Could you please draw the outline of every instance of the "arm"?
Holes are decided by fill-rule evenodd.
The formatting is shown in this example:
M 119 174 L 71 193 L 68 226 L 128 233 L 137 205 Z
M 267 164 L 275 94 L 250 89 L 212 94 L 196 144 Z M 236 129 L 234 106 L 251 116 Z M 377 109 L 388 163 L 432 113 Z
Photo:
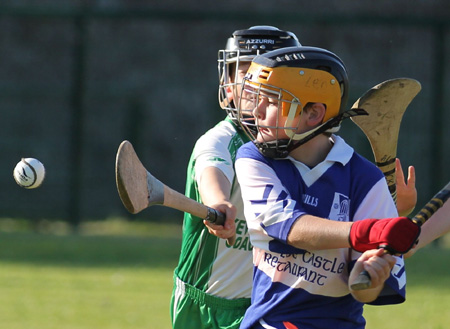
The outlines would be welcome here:
M 226 215 L 225 225 L 215 225 L 205 221 L 204 222 L 209 232 L 220 238 L 234 238 L 235 226 L 236 209 L 231 202 L 231 191 L 232 185 L 235 175 L 232 158 L 228 148 L 230 135 L 227 130 L 227 125 L 222 123 L 209 130 L 196 141 L 192 156 L 192 160 L 193 167 L 190 173 L 190 178 L 195 180 L 197 191 L 200 196 L 199 198 L 202 203 L 223 213 Z
M 305 214 L 301 216 L 292 226 L 287 238 L 287 243 L 297 248 L 303 249 L 314 250 L 345 248 L 351 248 L 357 251 L 362 252 L 374 249 L 384 248 L 395 254 L 403 254 L 409 251 L 416 242 L 420 232 L 420 228 L 407 217 L 402 217 L 378 219 L 362 219 L 355 222 L 343 222 L 330 220 Z
M 397 206 L 398 212 L 400 216 L 408 216 L 414 209 L 417 202 L 417 191 L 415 185 L 415 179 L 416 181 L 415 173 L 415 169 L 412 165 L 408 167 L 408 177 L 406 185 L 405 183 L 405 179 L 401 164 L 400 159 L 396 158 L 396 178 L 397 200 Z
M 421 232 L 418 243 L 414 249 L 405 254 L 405 258 L 412 256 L 416 251 L 425 246 L 436 239 L 444 235 L 450 231 L 450 200 L 447 200 L 445 204 L 426 222 L 422 225 Z
M 236 216 L 236 208 L 230 203 L 229 198 L 231 190 L 231 184 L 222 171 L 215 167 L 206 167 L 201 173 L 198 185 L 202 201 L 206 205 L 216 209 L 226 214 L 226 221 L 224 226 L 220 225 L 215 225 L 205 220 L 204 223 L 207 226 L 210 233 L 215 235 L 220 238 L 231 238 L 235 232 L 235 224 L 234 220 Z
M 350 229 L 353 223 L 351 222 L 339 222 L 306 214 L 299 217 L 292 227 L 287 239 L 288 244 L 300 249 L 315 250 L 346 248 L 350 248 L 349 237 Z

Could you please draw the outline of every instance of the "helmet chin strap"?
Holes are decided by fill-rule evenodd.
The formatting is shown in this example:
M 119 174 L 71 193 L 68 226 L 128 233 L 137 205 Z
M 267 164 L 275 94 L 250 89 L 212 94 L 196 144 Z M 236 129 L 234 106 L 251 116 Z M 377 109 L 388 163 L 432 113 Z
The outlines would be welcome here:
M 288 152 L 290 152 L 295 149 L 304 144 L 316 136 L 325 132 L 334 133 L 339 131 L 341 122 L 345 119 L 355 116 L 364 115 L 369 115 L 364 109 L 350 109 L 329 120 L 317 127 L 307 132 L 300 134 L 295 134 L 290 131 L 292 140 L 298 141 L 290 144 L 287 148 Z
M 328 132 L 332 133 L 338 131 L 340 127 L 340 123 L 345 119 L 353 116 L 364 115 L 369 115 L 364 109 L 351 109 L 333 118 L 332 118 L 323 124 L 308 132 L 301 134 L 294 134 L 300 138 L 297 143 L 290 143 L 291 140 L 286 139 L 282 140 L 277 140 L 261 143 L 254 141 L 255 144 L 259 151 L 265 156 L 269 158 L 279 159 L 286 158 L 292 150 L 297 148 L 321 133 Z

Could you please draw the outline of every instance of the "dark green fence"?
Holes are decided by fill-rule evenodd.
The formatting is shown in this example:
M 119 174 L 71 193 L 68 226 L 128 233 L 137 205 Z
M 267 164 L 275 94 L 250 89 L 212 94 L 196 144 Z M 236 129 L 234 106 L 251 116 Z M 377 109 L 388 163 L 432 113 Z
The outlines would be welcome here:
M 3 217 L 64 219 L 76 224 L 83 220 L 127 215 L 115 191 L 114 170 L 115 152 L 121 140 L 128 139 L 134 143 L 144 163 L 157 177 L 179 191 L 183 191 L 187 161 L 195 140 L 225 114 L 217 106 L 217 50 L 223 47 L 226 39 L 232 31 L 254 25 L 273 25 L 295 32 L 303 44 L 327 48 L 337 53 L 345 62 L 349 70 L 351 91 L 350 103 L 375 84 L 394 77 L 411 77 L 420 81 L 423 88 L 404 116 L 398 148 L 404 167 L 411 164 L 416 167 L 420 206 L 450 179 L 446 169 L 450 160 L 448 125 L 450 121 L 449 106 L 449 18 L 435 15 L 400 16 L 387 12 L 385 16 L 345 14 L 323 14 L 286 11 L 251 12 L 198 10 L 128 9 L 94 9 L 87 6 L 76 8 L 0 7 L 0 107 L 0 141 L 3 155 L 0 169 L 0 210 Z M 47 166 L 47 178 L 42 188 L 30 191 L 19 188 L 11 177 L 12 168 L 21 157 L 37 157 Z M 349 121 L 344 124 L 341 133 L 355 149 L 370 159 L 372 155 L 364 135 Z M 139 215 L 154 220 L 171 215 L 182 217 L 175 212 L 156 207 Z

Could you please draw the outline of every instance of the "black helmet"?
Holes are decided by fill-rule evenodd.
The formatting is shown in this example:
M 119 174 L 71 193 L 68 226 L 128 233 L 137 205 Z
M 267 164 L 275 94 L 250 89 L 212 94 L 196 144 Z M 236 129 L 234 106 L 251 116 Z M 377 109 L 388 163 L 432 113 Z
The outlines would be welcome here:
M 220 50 L 218 56 L 219 88 L 219 103 L 232 119 L 236 119 L 236 110 L 232 99 L 228 99 L 227 95 L 226 88 L 231 88 L 236 92 L 238 83 L 229 79 L 232 74 L 232 70 L 237 74 L 240 62 L 251 62 L 255 56 L 277 49 L 295 46 L 301 46 L 296 36 L 292 32 L 284 31 L 272 26 L 253 26 L 248 29 L 236 30 L 228 39 L 224 50 Z
M 251 61 L 255 56 L 263 53 L 281 48 L 297 46 L 300 46 L 297 37 L 291 32 L 279 30 L 278 28 L 271 26 L 254 26 L 247 29 L 235 31 L 227 41 L 225 49 L 228 61 L 236 60 L 239 56 L 242 60 L 246 60 L 241 57 L 250 56 L 246 61 Z

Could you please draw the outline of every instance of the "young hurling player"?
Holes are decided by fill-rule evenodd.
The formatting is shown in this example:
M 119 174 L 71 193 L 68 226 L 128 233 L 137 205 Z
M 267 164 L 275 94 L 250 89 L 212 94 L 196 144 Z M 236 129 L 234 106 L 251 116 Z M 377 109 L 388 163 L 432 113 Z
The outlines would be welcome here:
M 247 143 L 238 150 L 236 172 L 241 188 L 246 219 L 253 248 L 254 271 L 252 301 L 240 328 L 364 328 L 363 303 L 380 304 L 400 303 L 404 301 L 406 280 L 403 259 L 386 254 L 379 246 L 384 244 L 394 253 L 406 253 L 416 242 L 420 229 L 405 217 L 399 217 L 383 175 L 377 167 L 359 155 L 341 138 L 334 134 L 344 118 L 358 113 L 345 112 L 348 93 L 348 79 L 344 64 L 335 54 L 323 49 L 311 47 L 294 47 L 277 50 L 258 56 L 253 60 L 244 82 L 245 92 L 252 95 L 253 106 L 239 105 L 238 118 L 253 142 Z M 364 268 L 373 280 L 370 289 L 354 292 L 349 285 Z M 247 119 L 250 110 L 255 118 Z
M 252 247 L 249 241 L 246 223 L 244 219 L 240 188 L 235 178 L 234 165 L 237 149 L 249 139 L 239 128 L 235 121 L 234 98 L 238 96 L 238 85 L 247 71 L 251 61 L 257 54 L 283 47 L 296 46 L 300 45 L 294 34 L 268 26 L 256 26 L 248 29 L 235 31 L 228 40 L 225 50 L 219 51 L 219 74 L 220 78 L 219 99 L 221 105 L 227 112 L 227 117 L 203 135 L 196 143 L 188 166 L 186 189 L 187 196 L 224 212 L 227 218 L 225 227 L 214 225 L 205 226 L 202 220 L 186 213 L 184 217 L 182 247 L 178 265 L 174 274 L 174 286 L 171 303 L 172 324 L 174 329 L 205 328 L 238 328 L 245 312 L 250 303 L 252 276 Z M 235 244 L 231 246 L 217 236 L 224 238 L 230 237 L 235 231 L 237 236 Z M 216 235 L 209 234 L 208 229 Z

